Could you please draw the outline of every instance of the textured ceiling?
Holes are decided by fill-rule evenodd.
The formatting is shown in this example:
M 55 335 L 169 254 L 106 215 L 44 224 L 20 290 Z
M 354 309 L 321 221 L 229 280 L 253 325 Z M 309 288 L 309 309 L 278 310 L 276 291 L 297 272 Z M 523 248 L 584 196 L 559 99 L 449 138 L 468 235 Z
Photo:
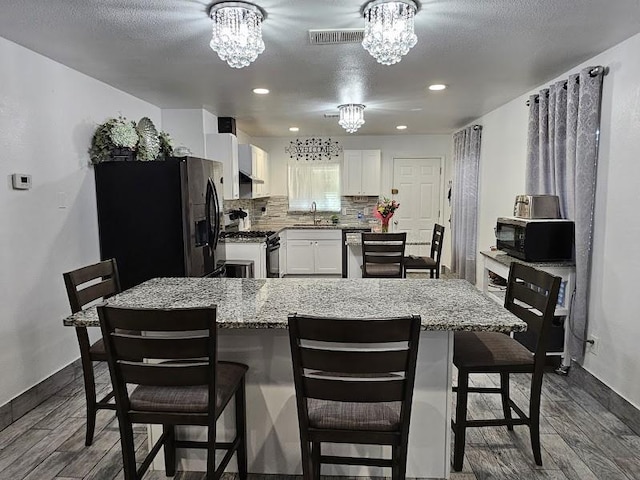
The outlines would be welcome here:
M 338 103 L 366 103 L 366 123 L 357 134 L 396 134 L 396 124 L 409 125 L 404 134 L 447 133 L 640 31 L 640 0 L 424 0 L 415 20 L 418 43 L 398 65 L 381 66 L 358 44 L 323 46 L 309 45 L 307 30 L 321 28 L 362 28 L 360 12 L 364 0 L 254 0 L 269 13 L 262 30 L 267 50 L 250 66 L 239 70 L 228 67 L 208 46 L 211 28 L 207 12 L 210 2 L 192 0 L 0 0 L 0 36 L 1 36 L 163 108 L 204 108 L 219 116 L 236 117 L 239 128 L 252 136 L 289 136 L 288 126 L 300 126 L 299 135 L 344 134 L 335 118 L 325 119 L 324 113 L 335 113 Z M 444 92 L 430 92 L 425 89 L 431 83 L 445 83 L 450 87 Z M 271 89 L 269 96 L 256 96 L 250 91 L 257 86 Z

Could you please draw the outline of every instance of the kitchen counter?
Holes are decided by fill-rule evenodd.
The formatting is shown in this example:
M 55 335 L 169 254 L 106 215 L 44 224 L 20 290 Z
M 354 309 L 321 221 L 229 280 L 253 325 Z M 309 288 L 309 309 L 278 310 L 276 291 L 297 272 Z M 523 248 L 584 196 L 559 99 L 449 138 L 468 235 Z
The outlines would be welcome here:
M 226 238 L 222 238 L 218 241 L 223 244 L 226 243 L 265 243 L 266 237 L 228 237 Z
M 378 225 L 378 223 L 370 224 L 367 222 L 355 222 L 349 223 L 328 224 L 324 223 L 319 225 L 307 224 L 296 224 L 292 225 L 272 223 L 252 225 L 254 230 L 273 230 L 279 233 L 285 230 L 340 230 L 373 228 L 374 225 Z
M 108 304 L 146 308 L 181 308 L 214 304 L 218 306 L 218 321 L 221 328 L 282 329 L 287 328 L 287 315 L 293 312 L 342 317 L 378 317 L 385 312 L 389 315 L 421 315 L 423 330 L 451 331 L 464 330 L 509 332 L 526 330 L 526 325 L 503 308 L 497 305 L 465 280 L 393 279 L 321 279 L 299 278 L 292 279 L 180 278 L 155 278 L 109 299 Z M 64 318 L 64 324 L 68 326 L 99 326 L 95 307 Z
M 450 470 L 453 336 L 455 330 L 473 330 L 507 332 L 525 330 L 525 324 L 464 280 L 400 279 L 311 279 L 161 278 L 148 281 L 111 298 L 108 302 L 114 305 L 159 308 L 174 308 L 217 304 L 219 359 L 247 363 L 246 390 L 248 445 L 248 469 L 255 474 L 301 475 L 300 449 L 287 322 L 287 315 L 292 312 L 320 315 L 372 318 L 417 314 L 421 316 L 423 330 L 420 335 L 409 439 L 407 477 L 448 478 Z M 389 454 L 387 447 L 371 445 L 357 446 L 325 444 L 323 455 L 353 455 L 380 458 Z M 389 472 L 378 467 L 327 465 L 322 467 L 325 475 L 381 477 Z M 178 470 L 203 471 L 206 467 L 205 456 L 191 449 L 179 449 L 178 454 Z M 95 307 L 65 318 L 64 325 L 98 326 Z M 218 423 L 219 439 L 228 440 L 234 432 L 233 414 L 225 411 Z M 202 438 L 202 427 L 178 427 L 178 435 L 187 440 Z M 149 426 L 149 441 L 154 442 L 162 433 L 162 426 Z M 164 461 L 161 454 L 153 464 L 153 469 L 162 470 Z M 227 471 L 234 470 L 235 462 L 231 462 Z
M 508 267 L 513 263 L 518 263 L 536 268 L 556 268 L 575 267 L 575 262 L 573 261 L 540 262 L 527 262 L 509 255 L 503 251 L 497 250 L 490 251 L 481 251 L 480 254 L 486 257 L 494 260 Z
M 352 235 L 348 235 L 346 241 L 347 246 L 362 246 L 361 235 L 357 234 Z M 417 239 L 413 238 L 407 238 L 406 243 L 407 246 L 426 246 L 431 245 L 431 241 Z

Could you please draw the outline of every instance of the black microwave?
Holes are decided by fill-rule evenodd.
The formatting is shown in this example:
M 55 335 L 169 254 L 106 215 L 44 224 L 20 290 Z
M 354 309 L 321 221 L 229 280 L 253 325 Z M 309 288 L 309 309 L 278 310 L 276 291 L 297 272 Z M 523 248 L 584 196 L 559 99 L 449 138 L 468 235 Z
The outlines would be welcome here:
M 516 258 L 529 262 L 568 261 L 574 259 L 574 234 L 575 230 L 574 221 L 554 219 L 542 219 L 532 220 L 510 217 L 512 218 L 498 218 L 496 229 L 497 248 Z

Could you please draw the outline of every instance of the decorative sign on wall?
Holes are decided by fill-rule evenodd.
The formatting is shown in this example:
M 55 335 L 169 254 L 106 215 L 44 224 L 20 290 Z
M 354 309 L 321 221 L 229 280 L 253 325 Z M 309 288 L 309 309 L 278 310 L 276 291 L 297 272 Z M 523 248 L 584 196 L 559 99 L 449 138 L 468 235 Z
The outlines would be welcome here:
M 329 138 L 325 139 L 315 138 L 309 138 L 305 139 L 298 139 L 291 141 L 289 146 L 285 147 L 285 152 L 288 153 L 291 159 L 313 161 L 330 160 L 335 157 L 338 157 L 343 150 L 337 141 L 333 141 Z

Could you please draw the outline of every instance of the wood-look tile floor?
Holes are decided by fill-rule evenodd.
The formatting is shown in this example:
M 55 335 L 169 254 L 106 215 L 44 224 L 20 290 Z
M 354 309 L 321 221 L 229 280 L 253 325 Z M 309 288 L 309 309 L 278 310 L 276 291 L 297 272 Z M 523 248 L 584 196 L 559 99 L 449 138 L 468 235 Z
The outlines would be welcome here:
M 469 429 L 464 468 L 462 472 L 451 474 L 454 480 L 550 479 L 557 480 L 619 480 L 640 479 L 640 438 L 621 421 L 606 410 L 586 391 L 570 385 L 566 378 L 550 373 L 545 376 L 542 409 L 542 443 L 544 468 L 537 467 L 533 462 L 527 427 L 516 427 L 512 434 L 505 427 Z M 69 480 L 73 479 L 94 480 L 123 479 L 117 422 L 112 411 L 98 412 L 95 441 L 91 447 L 84 447 L 85 423 L 83 383 L 79 380 L 64 388 L 33 410 L 0 432 L 0 480 Z M 498 417 L 501 413 L 500 397 L 471 395 L 469 405 L 470 418 Z M 528 387 L 526 376 L 515 377 L 512 387 L 512 397 L 525 405 Z M 147 452 L 146 428 L 139 426 L 135 429 L 139 459 Z M 96 380 L 101 391 L 108 389 L 108 375 L 105 366 L 100 365 Z M 174 478 L 178 480 L 204 480 L 204 474 L 180 471 Z M 498 379 L 483 375 L 472 378 L 474 385 L 495 385 Z M 149 472 L 144 478 L 148 480 L 166 479 L 164 472 Z M 419 424 L 420 418 L 414 418 L 412 424 Z M 276 476 L 267 476 L 268 480 L 275 480 Z M 253 479 L 265 478 L 257 475 Z

